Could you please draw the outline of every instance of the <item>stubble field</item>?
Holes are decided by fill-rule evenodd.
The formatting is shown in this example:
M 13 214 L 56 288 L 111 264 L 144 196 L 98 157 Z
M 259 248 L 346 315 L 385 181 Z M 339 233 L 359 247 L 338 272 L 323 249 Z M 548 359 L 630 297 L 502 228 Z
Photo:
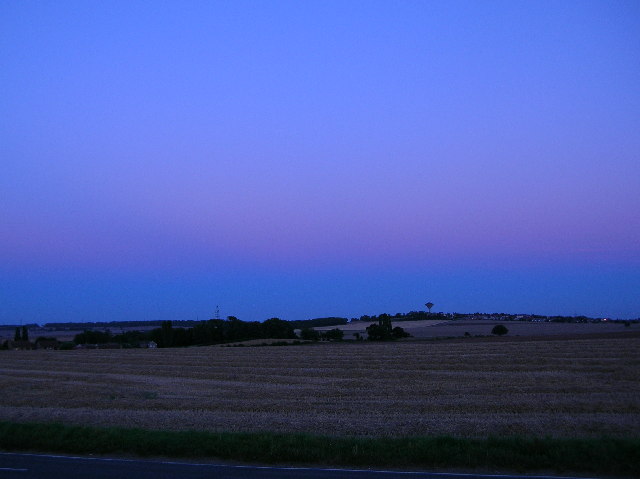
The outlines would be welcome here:
M 507 339 L 478 341 L 324 344 L 281 347 L 233 348 L 206 347 L 182 349 L 53 351 L 0 351 L 0 420 L 23 422 L 62 422 L 73 424 L 178 430 L 308 432 L 319 434 L 365 436 L 450 435 L 465 437 L 485 437 L 489 435 L 522 435 L 569 437 L 640 436 L 640 337 L 630 337 L 518 341 Z

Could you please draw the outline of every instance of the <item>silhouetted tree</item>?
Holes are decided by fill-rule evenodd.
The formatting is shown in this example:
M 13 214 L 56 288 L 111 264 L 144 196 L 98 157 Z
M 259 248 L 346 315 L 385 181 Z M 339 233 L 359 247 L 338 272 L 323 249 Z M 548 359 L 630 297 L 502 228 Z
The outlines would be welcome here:
M 499 325 L 494 326 L 491 332 L 494 335 L 502 336 L 508 333 L 508 328 L 501 324 L 497 324 Z
M 28 341 L 29 339 L 28 332 L 28 328 L 25 326 L 23 326 L 22 329 L 22 338 L 20 338 L 24 341 Z
M 398 339 L 406 337 L 410 337 L 411 335 L 402 328 L 398 326 L 397 326 L 393 328 L 392 332 L 392 336 L 394 339 Z
M 317 318 L 306 320 L 302 320 L 288 321 L 295 329 L 311 328 L 316 327 L 331 326 L 347 324 L 349 319 L 341 317 L 325 317 L 323 318 Z
M 14 341 L 19 341 L 22 339 L 21 336 L 21 332 L 19 327 L 16 327 L 14 337 Z
M 246 333 L 246 326 L 244 322 L 240 321 L 237 317 L 233 316 L 228 316 L 226 320 L 221 323 L 222 328 L 223 332 L 224 341 L 227 342 L 239 341 L 245 339 Z
M 147 341 L 151 338 L 151 334 L 139 331 L 124 331 L 120 334 L 116 335 L 111 338 L 112 341 L 123 345 L 123 347 L 139 347 L 140 343 L 146 340 Z
M 74 342 L 77 344 L 101 344 L 106 343 L 111 341 L 111 336 L 109 332 L 93 331 L 88 330 L 74 336 Z
M 397 339 L 410 336 L 409 334 L 405 332 L 403 328 L 399 327 L 393 327 L 390 316 L 385 314 L 379 316 L 378 324 L 372 324 L 366 328 L 369 340 L 375 340 L 379 341 Z
M 311 328 L 304 328 L 303 330 L 302 328 L 300 335 L 301 335 L 301 339 L 306 340 L 316 341 L 320 340 L 320 333 L 317 331 Z
M 294 329 L 290 323 L 281 319 L 277 318 L 270 318 L 262 323 L 263 338 L 291 339 L 295 339 L 297 337 L 295 334 Z
M 334 329 L 327 331 L 323 333 L 323 339 L 325 339 L 329 341 L 340 341 L 343 339 L 344 333 L 343 331 L 337 328 L 334 328 Z
M 162 322 L 161 329 L 161 341 L 160 345 L 163 347 L 169 347 L 173 346 L 173 333 L 172 322 L 169 320 Z

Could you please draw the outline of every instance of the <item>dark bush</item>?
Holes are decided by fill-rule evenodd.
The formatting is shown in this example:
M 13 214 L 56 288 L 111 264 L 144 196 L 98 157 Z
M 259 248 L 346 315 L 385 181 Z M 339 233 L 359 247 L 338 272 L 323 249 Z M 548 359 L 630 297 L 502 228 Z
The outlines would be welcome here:
M 334 329 L 327 331 L 322 334 L 322 338 L 329 341 L 340 341 L 343 339 L 344 333 L 343 331 L 337 328 L 334 328 Z
M 303 340 L 319 341 L 320 339 L 320 333 L 317 331 L 311 328 L 304 328 L 303 330 L 302 328 L 300 335 Z
M 386 315 L 381 319 L 379 319 L 378 324 L 372 324 L 366 328 L 369 340 L 380 341 L 398 339 L 411 336 L 400 327 L 392 327 L 391 319 Z
M 111 334 L 107 331 L 97 331 L 87 330 L 82 333 L 76 334 L 74 340 L 75 344 L 102 344 L 110 342 L 112 338 Z
M 402 328 L 398 326 L 397 326 L 392 329 L 392 336 L 394 339 L 398 339 L 412 336 Z
M 502 336 L 508 333 L 508 328 L 501 324 L 495 325 L 491 332 L 494 335 Z

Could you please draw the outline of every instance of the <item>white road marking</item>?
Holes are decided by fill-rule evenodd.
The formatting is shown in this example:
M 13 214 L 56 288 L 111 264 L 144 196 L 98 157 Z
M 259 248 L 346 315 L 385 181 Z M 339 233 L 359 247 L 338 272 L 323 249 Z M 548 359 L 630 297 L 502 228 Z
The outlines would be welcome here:
M 9 468 L 0 467 L 0 471 L 5 471 L 22 472 L 26 472 L 29 470 L 27 469 Z

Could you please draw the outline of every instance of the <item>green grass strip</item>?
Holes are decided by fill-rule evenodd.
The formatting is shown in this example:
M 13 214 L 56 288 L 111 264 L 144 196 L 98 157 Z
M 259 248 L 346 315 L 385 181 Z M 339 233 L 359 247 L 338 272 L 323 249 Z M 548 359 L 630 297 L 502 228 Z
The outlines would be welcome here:
M 304 434 L 255 433 L 221 433 L 190 431 L 162 431 L 120 428 L 103 428 L 48 424 L 0 422 L 0 448 L 4 450 L 36 451 L 75 454 L 131 454 L 139 456 L 166 456 L 178 458 L 212 458 L 257 463 L 320 464 L 338 466 L 432 468 L 484 468 L 527 472 L 549 470 L 559 472 L 592 473 L 637 476 L 640 470 L 640 438 L 627 439 L 621 438 L 577 439 L 508 437 L 481 439 L 471 439 L 447 437 L 369 438 L 315 436 Z

